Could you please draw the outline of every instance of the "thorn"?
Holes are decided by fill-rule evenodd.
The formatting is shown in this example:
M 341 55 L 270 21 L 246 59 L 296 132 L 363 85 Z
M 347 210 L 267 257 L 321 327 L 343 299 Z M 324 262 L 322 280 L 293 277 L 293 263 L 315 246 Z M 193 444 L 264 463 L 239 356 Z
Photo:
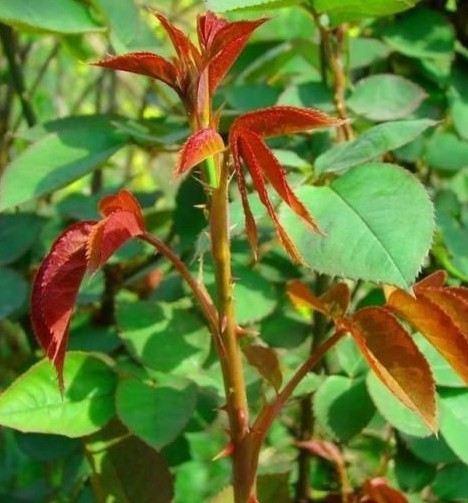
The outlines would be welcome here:
M 244 328 L 238 325 L 237 327 L 236 325 L 236 333 L 239 338 L 246 336 L 257 337 L 261 334 L 257 331 L 256 330 Z
M 229 444 L 214 457 L 213 456 L 212 461 L 216 461 L 223 458 L 228 457 L 232 455 L 234 451 L 234 445 L 231 441 Z

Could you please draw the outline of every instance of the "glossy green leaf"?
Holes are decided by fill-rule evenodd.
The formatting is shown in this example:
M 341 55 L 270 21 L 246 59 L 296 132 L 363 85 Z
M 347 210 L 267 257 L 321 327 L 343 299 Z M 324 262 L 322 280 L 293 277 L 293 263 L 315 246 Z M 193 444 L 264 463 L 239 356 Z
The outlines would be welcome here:
M 170 305 L 162 302 L 158 303 L 146 301 L 142 302 L 124 302 L 118 303 L 116 313 L 119 334 L 131 355 L 136 359 L 150 368 L 166 373 L 187 375 L 200 369 L 208 354 L 210 343 L 210 333 L 199 318 L 185 308 Z
M 0 243 L 8 243 L 8 246 L 0 246 L 0 265 L 7 264 L 13 262 L 24 254 L 33 245 L 37 238 L 42 224 L 42 219 L 36 215 L 29 213 L 18 213 L 14 214 L 6 214 L 0 215 Z
M 342 376 L 330 376 L 321 384 L 317 392 L 315 393 L 313 409 L 317 419 L 322 428 L 338 440 L 345 442 L 360 432 L 365 428 L 371 419 L 375 412 L 375 408 L 366 388 L 365 379 L 352 379 Z
M 404 118 L 416 110 L 426 97 L 425 91 L 419 86 L 401 76 L 389 74 L 378 74 L 366 78 L 359 81 L 347 102 L 350 108 L 357 114 L 374 121 L 387 121 L 400 119 Z
M 234 10 L 250 8 L 254 8 L 257 10 L 273 9 L 275 8 L 284 7 L 300 3 L 301 0 L 224 0 L 220 3 L 219 0 L 206 0 L 206 5 L 208 9 L 219 12 L 224 12 Z
M 384 40 L 395 50 L 407 56 L 418 58 L 428 58 L 432 59 L 451 58 L 453 54 L 455 42 L 455 36 L 452 24 L 443 14 L 434 10 L 424 9 L 415 9 L 406 13 L 387 26 L 384 32 Z
M 468 500 L 468 466 L 461 464 L 451 464 L 443 467 L 437 474 L 433 487 L 433 492 L 440 500 L 445 502 L 450 501 L 456 501 L 463 502 Z
M 443 173 L 453 173 L 463 168 L 468 167 L 468 141 L 462 140 L 452 133 L 437 133 L 432 136 L 427 145 L 426 155 L 425 155 L 427 164 L 432 168 Z
M 59 392 L 55 371 L 49 361 L 44 359 L 32 367 L 15 381 L 0 395 L 0 424 L 9 427 L 27 432 L 50 433 L 78 437 L 92 433 L 98 430 L 114 416 L 114 394 L 116 379 L 114 372 L 103 360 L 97 357 L 77 352 L 71 352 L 66 355 L 64 374 L 65 390 L 63 398 Z
M 337 25 L 344 22 L 351 21 L 355 21 L 372 17 L 383 16 L 392 14 L 412 8 L 419 0 L 314 0 L 313 4 L 315 9 L 320 13 L 327 13 L 331 18 L 333 24 Z
M 446 441 L 449 446 L 465 464 L 468 464 L 468 391 L 465 387 L 464 389 L 440 389 L 440 430 Z
M 195 408 L 197 397 L 197 389 L 195 385 L 189 382 L 159 384 L 155 385 L 132 378 L 122 380 L 118 385 L 116 397 L 116 403 L 117 415 L 130 431 L 154 448 L 159 449 L 169 444 L 175 439 L 188 423 Z
M 28 291 L 28 285 L 23 276 L 13 269 L 4 267 L 0 267 L 0 319 L 6 318 L 17 310 L 22 307 L 26 300 Z
M 414 455 L 423 461 L 433 464 L 454 462 L 458 460 L 458 458 L 446 443 L 441 434 L 437 437 L 433 436 L 422 438 L 415 437 L 408 435 L 401 435 L 405 443 Z
M 26 29 L 65 34 L 75 34 L 99 31 L 105 31 L 105 27 L 98 25 L 92 16 L 89 9 L 82 2 L 75 0 L 60 0 L 60 3 L 53 0 L 22 0 L 21 2 L 13 1 L 2 1 L 0 4 L 0 21 L 6 24 L 22 29 Z
M 367 385 L 371 397 L 380 414 L 393 426 L 402 432 L 418 437 L 425 437 L 432 434 L 428 427 L 418 415 L 403 405 L 385 386 L 371 371 L 367 378 Z
M 114 153 L 125 145 L 128 139 L 126 134 L 121 132 L 110 121 L 106 124 L 99 120 L 93 124 L 90 120 L 82 122 L 78 120 L 68 123 L 64 122 L 63 127 L 47 134 L 34 143 L 11 162 L 6 168 L 0 180 L 0 211 L 26 202 L 48 194 L 71 183 L 99 167 Z
M 436 122 L 428 119 L 419 119 L 421 120 L 398 121 L 380 124 L 367 130 L 357 137 L 357 139 L 336 145 L 317 158 L 314 165 L 316 174 L 319 175 L 325 172 L 340 173 L 351 167 L 373 160 L 385 153 L 400 147 L 412 141 L 429 128 L 437 124 Z
M 374 38 L 350 38 L 349 43 L 349 65 L 351 69 L 363 68 L 371 65 L 376 62 L 386 58 L 390 53 L 391 51 L 389 47 L 378 39 Z
M 315 218 L 326 237 L 310 232 L 291 211 L 283 207 L 279 215 L 283 225 L 309 266 L 322 273 L 397 285 L 409 290 L 431 244 L 434 226 L 432 205 L 422 185 L 408 172 L 394 165 L 379 163 L 373 163 L 352 168 L 328 186 L 320 187 L 302 187 L 295 192 Z
M 173 479 L 168 466 L 162 455 L 137 437 L 130 435 L 126 429 L 115 420 L 102 431 L 86 439 L 85 447 L 88 459 L 92 468 L 92 480 L 93 488 L 100 501 L 124 503 L 166 503 L 172 500 L 174 494 Z

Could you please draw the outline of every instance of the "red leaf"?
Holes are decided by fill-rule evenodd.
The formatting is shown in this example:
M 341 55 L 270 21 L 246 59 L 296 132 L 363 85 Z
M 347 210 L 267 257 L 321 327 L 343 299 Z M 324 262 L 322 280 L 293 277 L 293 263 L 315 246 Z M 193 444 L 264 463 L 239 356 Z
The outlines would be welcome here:
M 117 211 L 126 211 L 134 214 L 139 225 L 143 230 L 144 226 L 144 221 L 140 205 L 137 200 L 129 191 L 122 189 L 116 194 L 109 195 L 102 198 L 99 203 L 99 210 L 102 216 L 106 217 Z
M 219 30 L 228 24 L 228 21 L 223 18 L 219 17 L 211 11 L 207 11 L 204 15 L 199 16 L 197 20 L 197 29 L 198 39 L 201 47 L 205 49 L 212 43 L 213 38 Z
M 86 253 L 86 244 L 89 234 L 95 223 L 89 221 L 75 224 L 64 232 L 54 243 L 50 252 L 42 263 L 38 270 L 33 283 L 31 302 L 31 316 L 33 328 L 39 342 L 46 354 L 53 363 L 57 371 L 60 389 L 63 390 L 63 365 L 68 337 L 68 328 L 76 296 L 87 266 Z
M 248 166 L 251 174 L 253 183 L 261 201 L 265 206 L 269 214 L 275 225 L 278 236 L 281 242 L 286 250 L 297 263 L 302 263 L 303 261 L 296 247 L 287 234 L 279 221 L 276 210 L 273 206 L 269 198 L 265 185 L 261 171 L 261 167 L 259 166 L 253 146 L 240 135 L 237 141 L 237 148 L 239 148 L 239 154 Z
M 337 319 L 345 315 L 349 306 L 351 295 L 348 287 L 346 283 L 338 283 L 330 287 L 324 294 L 319 297 L 321 301 L 327 308 L 328 313 L 331 318 Z
M 207 128 L 196 132 L 188 139 L 181 150 L 175 172 L 176 175 L 180 175 L 185 172 L 191 169 L 208 158 L 223 151 L 225 146 L 221 136 L 213 128 Z
M 278 357 L 275 351 L 271 348 L 254 344 L 244 345 L 242 349 L 250 365 L 251 365 L 257 369 L 261 376 L 271 383 L 278 393 L 282 383 L 282 374 Z
M 416 298 L 399 289 L 395 290 L 388 298 L 387 304 L 390 309 L 404 318 L 434 346 L 466 383 L 468 383 L 468 360 L 466 356 L 468 352 L 468 334 L 464 333 L 460 326 L 467 317 L 467 304 L 463 299 L 457 297 L 450 288 L 446 294 L 443 288 L 422 288 L 420 284 L 415 290 Z M 460 309 L 455 315 L 455 319 L 459 319 L 457 324 L 451 317 L 450 312 Z
M 239 129 L 247 129 L 265 138 L 284 135 L 292 134 L 322 127 L 338 126 L 344 122 L 340 119 L 336 119 L 318 110 L 286 106 L 274 106 L 249 112 L 238 117 L 232 124 L 230 136 L 235 137 Z
M 342 467 L 346 465 L 345 464 L 343 457 L 340 451 L 336 445 L 332 443 L 324 441 L 316 440 L 311 440 L 307 441 L 298 442 L 298 446 L 309 451 L 313 454 L 321 457 L 333 463 L 338 467 Z
M 294 306 L 300 310 L 306 308 L 318 311 L 326 315 L 330 314 L 325 304 L 313 293 L 309 287 L 299 280 L 292 280 L 287 284 L 287 288 L 286 290 L 289 297 Z
M 434 272 L 428 276 L 417 283 L 414 287 L 415 291 L 421 288 L 434 287 L 442 287 L 447 279 L 447 275 L 445 271 L 439 270 Z
M 359 310 L 352 318 L 349 328 L 361 352 L 375 373 L 391 392 L 405 405 L 417 413 L 433 432 L 437 430 L 435 394 L 435 385 L 429 365 L 410 336 L 393 316 L 383 308 L 375 307 L 370 307 Z
M 387 483 L 385 479 L 381 478 L 375 478 L 371 480 L 367 480 L 364 484 L 364 489 L 367 494 L 371 499 L 371 503 L 408 503 L 407 498 L 400 492 L 395 489 L 391 488 Z M 362 501 L 369 502 L 366 499 Z
M 218 22 L 212 36 L 207 45 L 209 74 L 209 83 L 210 93 L 214 92 L 244 48 L 253 31 L 263 24 L 268 19 L 261 19 L 253 21 L 242 21 L 231 23 L 227 23 L 222 26 Z
M 159 55 L 147 52 L 135 52 L 122 55 L 114 56 L 92 64 L 98 66 L 115 70 L 119 70 L 147 76 L 163 82 L 170 86 L 180 94 L 182 91 L 179 86 L 178 81 L 178 70 L 172 63 Z

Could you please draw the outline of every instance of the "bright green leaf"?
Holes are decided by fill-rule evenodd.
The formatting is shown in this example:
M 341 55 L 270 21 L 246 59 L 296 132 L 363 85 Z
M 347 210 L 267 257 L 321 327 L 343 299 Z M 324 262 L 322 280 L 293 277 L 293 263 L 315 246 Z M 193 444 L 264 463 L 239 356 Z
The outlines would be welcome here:
M 131 432 L 156 449 L 160 449 L 173 441 L 189 422 L 195 408 L 197 397 L 197 389 L 195 385 L 189 382 L 159 384 L 154 385 L 131 378 L 122 380 L 118 385 L 116 397 L 116 406 L 118 417 Z
M 326 233 L 325 237 L 312 233 L 289 208 L 282 207 L 280 218 L 286 230 L 310 267 L 325 274 L 392 284 L 408 290 L 415 278 L 431 244 L 434 226 L 432 205 L 425 190 L 413 175 L 394 165 L 379 163 L 373 163 L 352 168 L 328 186 L 299 188 L 296 192 L 318 224 L 322 231 Z
M 253 8 L 260 10 L 273 9 L 293 5 L 298 3 L 302 0 L 224 0 L 221 2 L 218 0 L 206 0 L 206 4 L 207 8 L 218 12 L 223 12 L 240 9 Z
M 75 34 L 99 31 L 105 31 L 105 28 L 97 24 L 91 15 L 89 10 L 84 3 L 76 0 L 61 0 L 58 2 L 55 0 L 34 0 L 8 1 L 9 0 L 0 2 L 0 21 L 6 24 L 22 29 L 36 30 L 55 33 Z
M 400 402 L 371 371 L 367 378 L 367 384 L 370 395 L 380 414 L 393 426 L 402 432 L 418 437 L 425 437 L 432 434 L 428 427 L 417 414 L 409 409 Z
M 440 430 L 446 441 L 449 446 L 465 464 L 468 464 L 468 389 L 440 389 L 440 413 L 441 417 L 440 424 Z
M 66 357 L 64 371 L 65 392 L 63 398 L 60 394 L 54 368 L 48 360 L 44 359 L 32 367 L 15 381 L 0 396 L 0 424 L 9 427 L 27 432 L 50 433 L 74 437 L 84 436 L 97 431 L 114 416 L 114 394 L 116 379 L 114 372 L 104 361 L 97 357 L 77 352 L 69 352 Z
M 418 120 L 398 121 L 380 124 L 369 129 L 360 135 L 354 140 L 338 144 L 334 146 L 316 159 L 315 164 L 315 171 L 317 175 L 327 172 L 340 173 L 351 167 L 370 161 L 387 152 L 400 147 L 410 142 L 416 138 L 427 129 L 437 124 L 436 122 L 428 119 L 422 119 Z
M 349 334 L 341 339 L 335 347 L 334 351 L 341 367 L 350 377 L 355 377 L 361 374 L 368 371 L 368 366 L 357 347 L 357 346 L 353 338 Z
M 97 121 L 94 125 L 88 121 L 83 122 L 77 121 L 68 127 L 64 123 L 64 127 L 56 131 L 49 133 L 28 148 L 8 165 L 0 181 L 0 211 L 23 203 L 45 195 L 65 186 L 89 173 L 103 164 L 111 155 L 124 146 L 127 141 L 127 135 L 121 132 L 110 122 L 105 125 L 101 121 Z
M 426 97 L 425 91 L 419 86 L 401 76 L 389 74 L 378 74 L 363 79 L 358 82 L 353 92 L 347 101 L 350 108 L 357 114 L 374 121 L 387 121 L 400 119 L 404 118 L 416 110 Z

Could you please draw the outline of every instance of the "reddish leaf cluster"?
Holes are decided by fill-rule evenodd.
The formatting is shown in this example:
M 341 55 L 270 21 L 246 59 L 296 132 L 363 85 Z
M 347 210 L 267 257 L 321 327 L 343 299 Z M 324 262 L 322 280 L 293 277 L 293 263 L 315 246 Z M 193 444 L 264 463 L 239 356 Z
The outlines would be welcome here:
M 468 353 L 468 289 L 461 287 L 444 287 L 445 273 L 437 272 L 413 286 L 414 296 L 400 289 L 393 289 L 388 297 L 386 307 L 367 307 L 359 310 L 353 314 L 346 316 L 346 308 L 349 301 L 349 294 L 345 285 L 339 284 L 320 297 L 316 297 L 308 287 L 297 280 L 289 284 L 288 293 L 293 303 L 300 308 L 307 307 L 320 312 L 332 318 L 337 330 L 349 332 L 371 368 L 390 391 L 405 405 L 416 412 L 433 431 L 437 430 L 435 387 L 430 366 L 410 335 L 396 317 L 401 317 L 423 335 L 437 349 L 464 381 L 468 383 L 468 363 L 466 357 Z
M 33 283 L 31 303 L 31 317 L 34 330 L 40 344 L 55 366 L 58 374 L 60 388 L 63 389 L 63 366 L 68 337 L 69 324 L 76 297 L 85 272 L 92 274 L 106 262 L 111 255 L 130 239 L 144 233 L 144 224 L 140 206 L 134 197 L 123 189 L 119 194 L 105 197 L 100 201 L 100 209 L 103 219 L 99 221 L 86 221 L 75 224 L 62 233 L 52 246 L 51 250 L 38 269 Z
M 163 15 L 156 13 L 155 14 L 170 38 L 177 55 L 171 61 L 151 52 L 135 52 L 112 57 L 95 64 L 99 66 L 116 70 L 121 70 L 147 76 L 165 83 L 176 91 L 184 104 L 189 117 L 198 122 L 197 129 L 206 126 L 201 119 L 206 112 L 208 103 L 219 85 L 237 58 L 255 29 L 264 23 L 266 19 L 261 19 L 253 21 L 244 21 L 230 22 L 209 11 L 205 14 L 198 17 L 197 30 L 199 46 L 195 45 L 188 36 L 176 27 Z

